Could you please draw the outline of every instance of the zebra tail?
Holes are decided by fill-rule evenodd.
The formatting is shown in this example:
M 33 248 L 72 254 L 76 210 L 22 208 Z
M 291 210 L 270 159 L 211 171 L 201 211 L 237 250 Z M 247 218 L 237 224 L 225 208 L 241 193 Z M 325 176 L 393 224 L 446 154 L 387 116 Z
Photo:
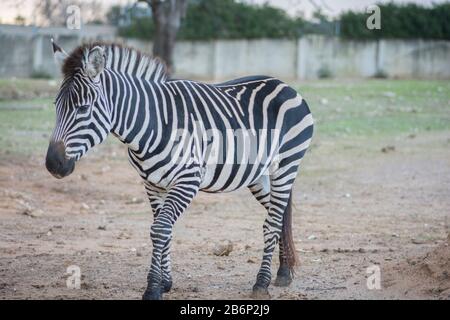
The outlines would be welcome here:
M 295 268 L 298 264 L 298 258 L 294 243 L 292 229 L 292 193 L 291 193 L 284 213 L 282 231 L 282 236 L 284 253 L 286 260 L 291 276 L 295 276 Z

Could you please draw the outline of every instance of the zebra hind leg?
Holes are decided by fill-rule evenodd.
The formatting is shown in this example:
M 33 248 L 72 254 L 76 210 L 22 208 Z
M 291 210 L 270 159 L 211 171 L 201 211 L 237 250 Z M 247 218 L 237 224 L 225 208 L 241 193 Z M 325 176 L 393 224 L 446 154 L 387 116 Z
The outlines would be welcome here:
M 287 231 L 283 227 L 281 235 L 279 242 L 279 258 L 280 264 L 279 268 L 277 272 L 277 276 L 274 285 L 277 286 L 289 286 L 292 281 L 292 277 L 285 252 L 284 247 L 285 237 L 286 239 L 285 232 Z M 264 175 L 256 182 L 252 185 L 248 186 L 251 192 L 260 204 L 264 206 L 267 211 L 270 207 L 270 179 L 268 175 Z
M 292 265 L 297 264 L 295 252 L 292 258 L 290 255 L 292 255 L 291 250 L 284 249 L 291 244 L 289 242 L 292 237 L 291 231 L 289 227 L 292 223 L 292 207 L 291 198 L 286 209 L 283 219 L 284 219 L 281 237 L 279 243 L 279 257 L 280 265 L 278 270 L 276 279 L 274 283 L 275 286 L 284 287 L 288 286 L 292 283 L 293 275 L 293 270 Z
M 268 205 L 268 216 L 265 221 L 263 226 L 264 240 L 264 250 L 263 257 L 260 269 L 258 273 L 256 282 L 253 288 L 252 298 L 265 298 L 269 297 L 268 288 L 271 281 L 271 264 L 274 250 L 277 244 L 281 244 L 280 267 L 277 274 L 276 284 L 288 285 L 291 281 L 296 259 L 296 254 L 292 239 L 291 210 L 291 191 L 295 176 L 296 171 L 294 166 L 275 173 L 270 176 L 270 202 Z M 292 170 L 295 174 L 290 174 Z

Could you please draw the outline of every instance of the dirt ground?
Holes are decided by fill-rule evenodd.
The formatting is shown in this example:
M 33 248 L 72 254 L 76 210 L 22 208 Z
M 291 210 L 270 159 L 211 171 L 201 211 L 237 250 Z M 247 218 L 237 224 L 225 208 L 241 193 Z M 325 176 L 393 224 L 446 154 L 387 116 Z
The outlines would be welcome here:
M 301 264 L 290 288 L 270 287 L 271 299 L 450 299 L 450 247 L 449 229 L 450 203 L 450 133 L 424 133 L 417 137 L 405 137 L 400 141 L 376 141 L 369 152 L 356 142 L 334 145 L 316 144 L 307 155 L 294 192 L 294 233 Z M 123 148 L 117 144 L 108 144 L 89 155 L 79 163 L 73 175 L 63 180 L 55 180 L 44 170 L 44 155 L 25 158 L 17 155 L 1 155 L 0 160 L 0 299 L 139 299 L 145 288 L 151 249 L 149 232 L 152 216 L 140 179 L 127 162 Z M 188 211 L 176 224 L 172 254 L 174 286 L 165 299 L 249 299 L 262 253 L 262 228 L 265 212 L 247 190 L 226 194 L 200 194 Z M 66 285 L 66 268 L 71 265 L 79 266 L 82 274 L 81 289 L 69 289 Z M 380 266 L 381 288 L 369 290 L 367 286 L 367 267 Z M 216 256 L 212 253 L 215 245 L 230 240 L 234 247 L 229 256 Z M 380 149 L 387 144 L 394 144 L 395 148 Z M 279 261 L 276 257 L 273 270 L 274 275 Z

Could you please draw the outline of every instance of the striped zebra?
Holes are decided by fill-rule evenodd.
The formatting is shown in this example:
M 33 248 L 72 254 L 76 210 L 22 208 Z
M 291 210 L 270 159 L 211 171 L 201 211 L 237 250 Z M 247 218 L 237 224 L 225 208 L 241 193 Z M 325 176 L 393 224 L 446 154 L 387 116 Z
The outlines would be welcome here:
M 105 140 L 110 132 L 127 145 L 129 161 L 144 180 L 145 187 L 154 215 L 150 233 L 153 247 L 150 269 L 147 278 L 147 287 L 142 299 L 161 299 L 163 294 L 172 288 L 170 253 L 173 225 L 199 192 L 227 192 L 246 187 L 267 210 L 268 214 L 263 225 L 264 247 L 262 262 L 253 287 L 252 297 L 268 297 L 268 287 L 271 281 L 271 264 L 274 250 L 278 244 L 280 262 L 275 285 L 286 286 L 291 283 L 297 258 L 292 235 L 291 191 L 302 159 L 310 143 L 313 132 L 313 120 L 307 104 L 295 90 L 276 78 L 264 76 L 252 76 L 214 85 L 187 80 L 168 80 L 163 62 L 135 50 L 116 44 L 94 43 L 81 45 L 69 55 L 52 41 L 55 60 L 62 66 L 63 80 L 55 101 L 56 113 L 56 126 L 51 137 L 46 158 L 46 169 L 57 178 L 62 178 L 72 173 L 76 163 L 89 149 Z

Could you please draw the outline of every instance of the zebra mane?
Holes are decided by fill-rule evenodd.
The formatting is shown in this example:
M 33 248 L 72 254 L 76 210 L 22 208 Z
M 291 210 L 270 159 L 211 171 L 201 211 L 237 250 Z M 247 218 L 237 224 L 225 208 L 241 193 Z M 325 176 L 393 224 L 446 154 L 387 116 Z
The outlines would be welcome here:
M 68 57 L 66 58 L 62 67 L 62 71 L 65 77 L 71 77 L 78 71 L 83 68 L 83 61 L 90 49 L 99 46 L 104 49 L 105 57 L 105 68 L 108 69 L 156 82 L 164 82 L 167 78 L 167 68 L 164 62 L 158 58 L 142 52 L 136 49 L 124 46 L 120 44 L 112 43 L 95 42 L 93 43 L 83 44 L 74 49 Z

